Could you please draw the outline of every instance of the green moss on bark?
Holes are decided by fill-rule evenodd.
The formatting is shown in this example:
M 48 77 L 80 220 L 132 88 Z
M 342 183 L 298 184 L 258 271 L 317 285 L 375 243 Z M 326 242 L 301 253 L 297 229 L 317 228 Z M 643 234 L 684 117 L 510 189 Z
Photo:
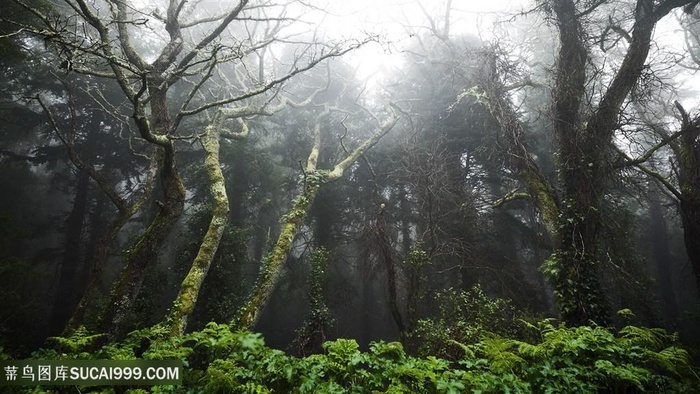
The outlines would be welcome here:
M 229 202 L 225 186 L 225 180 L 220 166 L 219 153 L 220 146 L 219 141 L 219 134 L 215 128 L 210 126 L 202 143 L 206 153 L 205 164 L 205 170 L 211 183 L 210 190 L 213 200 L 212 217 L 207 232 L 203 238 L 198 252 L 187 275 L 181 284 L 180 289 L 166 320 L 166 325 L 171 336 L 180 336 L 184 334 L 188 318 L 194 310 L 203 283 L 215 256 L 228 221 L 229 207 Z
M 292 207 L 284 217 L 282 230 L 273 249 L 264 260 L 260 275 L 252 293 L 244 306 L 232 324 L 236 329 L 247 330 L 252 330 L 259 319 L 261 313 L 273 291 L 278 281 L 288 254 L 291 249 L 295 237 L 308 212 L 309 208 L 314 200 L 319 188 L 324 181 L 306 183 L 306 189 L 295 199 Z

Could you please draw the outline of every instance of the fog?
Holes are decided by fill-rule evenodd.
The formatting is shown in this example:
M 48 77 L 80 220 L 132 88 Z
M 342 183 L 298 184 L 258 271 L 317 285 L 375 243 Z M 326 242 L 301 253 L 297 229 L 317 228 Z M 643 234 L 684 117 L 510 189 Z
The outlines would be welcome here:
M 24 357 L 60 336 L 99 334 L 98 344 L 118 344 L 136 330 L 153 330 L 169 340 L 196 334 L 213 321 L 237 331 L 261 332 L 268 346 L 300 357 L 323 352 L 326 341 L 350 337 L 365 351 L 376 341 L 398 341 L 411 355 L 454 357 L 455 342 L 473 344 L 492 334 L 506 338 L 529 338 L 519 323 L 618 328 L 630 323 L 677 332 L 681 344 L 697 347 L 700 279 L 700 205 L 697 80 L 700 54 L 698 11 L 691 2 L 653 2 L 647 14 L 635 1 L 317 1 L 50 1 L 42 5 L 12 0 L 0 6 L 0 64 L 3 71 L 0 112 L 0 179 L 5 189 L 0 206 L 0 349 Z

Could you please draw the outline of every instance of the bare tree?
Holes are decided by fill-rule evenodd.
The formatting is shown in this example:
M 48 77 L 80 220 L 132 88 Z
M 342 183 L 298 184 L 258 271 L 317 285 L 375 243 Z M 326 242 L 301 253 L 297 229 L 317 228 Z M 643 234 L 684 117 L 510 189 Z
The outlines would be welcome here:
M 55 50 L 65 71 L 116 80 L 131 108 L 131 121 L 139 137 L 156 148 L 157 172 L 160 194 L 156 200 L 157 214 L 126 254 L 126 266 L 114 287 L 109 303 L 102 317 L 102 328 L 113 335 L 121 335 L 128 328 L 126 319 L 140 290 L 146 269 L 156 261 L 161 246 L 183 213 L 185 190 L 177 163 L 176 141 L 200 139 L 206 154 L 205 167 L 211 183 L 214 212 L 210 227 L 168 319 L 173 335 L 182 333 L 218 244 L 226 219 L 228 204 L 218 161 L 218 138 L 243 138 L 247 132 L 244 116 L 272 114 L 274 108 L 284 104 L 280 87 L 294 76 L 312 68 L 326 59 L 339 56 L 370 40 L 321 43 L 311 34 L 304 35 L 290 28 L 311 6 L 301 1 L 278 2 L 265 0 L 256 1 L 242 0 L 221 5 L 219 13 L 206 13 L 212 7 L 201 7 L 201 1 L 171 0 L 141 4 L 118 0 L 93 1 L 81 0 L 62 0 L 55 10 L 47 10 L 24 0 L 11 0 L 39 21 L 38 25 L 9 20 L 3 21 L 16 24 L 19 33 L 33 35 Z M 275 55 L 282 46 L 293 47 L 293 58 L 285 63 Z M 231 118 L 240 120 L 241 132 L 226 132 L 222 123 Z M 211 111 L 208 125 L 200 133 L 195 119 Z

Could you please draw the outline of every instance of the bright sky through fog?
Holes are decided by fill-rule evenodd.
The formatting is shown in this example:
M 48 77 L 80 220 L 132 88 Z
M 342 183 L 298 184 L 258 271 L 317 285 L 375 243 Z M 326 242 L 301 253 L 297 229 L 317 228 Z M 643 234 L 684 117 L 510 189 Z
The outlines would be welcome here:
M 364 32 L 378 34 L 385 38 L 388 43 L 380 47 L 376 45 L 367 46 L 348 57 L 350 61 L 361 63 L 360 72 L 366 76 L 384 68 L 391 68 L 399 63 L 401 51 L 411 43 L 412 35 L 422 33 L 429 22 L 424 14 L 428 14 L 438 23 L 443 23 L 446 0 L 371 0 L 337 1 L 330 0 L 328 9 L 332 12 L 323 22 L 329 36 L 344 37 L 356 37 Z M 450 14 L 451 34 L 462 34 L 469 33 L 489 38 L 495 21 L 504 19 L 510 14 L 520 11 L 527 0 L 452 0 L 452 10 Z
M 390 72 L 401 64 L 401 52 L 411 44 L 413 35 L 423 33 L 428 25 L 427 13 L 438 23 L 443 23 L 447 0 L 327 0 L 325 8 L 330 12 L 322 23 L 329 37 L 345 38 L 361 36 L 363 32 L 381 35 L 388 42 L 381 46 L 377 45 L 369 45 L 346 56 L 346 60 L 359 65 L 360 77 L 375 77 L 384 70 Z M 532 9 L 534 0 L 451 0 L 450 31 L 451 35 L 472 34 L 480 36 L 483 40 L 488 41 L 494 37 L 494 24 L 512 22 L 512 17 L 520 12 Z M 660 22 L 655 32 L 655 41 L 661 47 L 684 53 L 683 38 L 677 19 L 670 14 Z M 696 77 L 691 80 L 685 86 L 695 86 Z

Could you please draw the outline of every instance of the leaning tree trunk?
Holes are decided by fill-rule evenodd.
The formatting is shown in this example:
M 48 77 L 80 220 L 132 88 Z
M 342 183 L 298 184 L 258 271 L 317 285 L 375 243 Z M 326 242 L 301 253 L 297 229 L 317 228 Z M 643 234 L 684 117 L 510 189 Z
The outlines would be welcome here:
M 293 245 L 293 241 L 310 209 L 312 203 L 322 185 L 336 180 L 342 177 L 345 171 L 363 154 L 374 146 L 385 135 L 394 127 L 398 120 L 392 106 L 389 120 L 382 125 L 365 141 L 334 166 L 333 171 L 317 170 L 317 163 L 321 145 L 320 124 L 316 124 L 314 135 L 314 145 L 308 158 L 306 168 L 304 172 L 301 193 L 294 199 L 292 207 L 283 218 L 282 230 L 274 247 L 264 260 L 257 282 L 242 309 L 232 323 L 233 328 L 241 330 L 252 330 L 260 319 L 261 314 L 281 276 L 288 255 Z M 320 114 L 319 119 L 324 116 Z
M 218 128 L 214 125 L 210 125 L 207 129 L 206 134 L 202 139 L 202 144 L 206 153 L 204 164 L 205 171 L 211 183 L 210 190 L 213 199 L 212 216 L 208 229 L 202 240 L 197 254 L 187 275 L 181 284 L 179 292 L 166 319 L 165 325 L 169 331 L 169 335 L 174 337 L 183 335 L 187 325 L 188 318 L 193 311 L 202 285 L 211 266 L 228 221 L 229 207 L 229 201 L 226 190 L 224 177 L 221 168 L 219 159 L 220 139 Z
M 123 335 L 128 328 L 128 319 L 142 285 L 147 269 L 156 263 L 161 246 L 174 227 L 184 211 L 185 189 L 177 169 L 175 159 L 176 153 L 174 143 L 168 136 L 172 131 L 173 124 L 170 118 L 167 102 L 167 91 L 160 86 L 163 82 L 155 71 L 148 83 L 151 90 L 150 106 L 152 115 L 151 122 L 147 120 L 146 112 L 144 106 L 137 106 L 133 117 L 142 137 L 157 146 L 159 174 L 163 193 L 163 201 L 156 201 L 160 209 L 148 227 L 132 248 L 127 251 L 127 263 L 113 290 L 109 303 L 101 319 L 102 329 L 114 338 Z
M 559 201 L 554 187 L 544 175 L 531 154 L 525 139 L 525 131 L 517 113 L 507 95 L 507 91 L 502 81 L 499 81 L 496 54 L 488 52 L 479 86 L 483 89 L 488 109 L 499 125 L 499 131 L 502 138 L 501 148 L 507 155 L 506 166 L 521 178 L 528 193 L 517 193 L 517 190 L 513 190 L 493 203 L 493 208 L 498 208 L 509 201 L 521 198 L 531 199 L 538 211 L 550 242 L 554 245 L 558 245 L 558 236 L 557 232 L 559 216 Z
M 284 215 L 281 232 L 271 252 L 264 258 L 258 280 L 254 287 L 245 304 L 234 321 L 233 326 L 238 329 L 245 330 L 252 330 L 257 323 L 264 308 L 267 304 L 281 276 L 288 255 L 293 245 L 294 239 L 305 219 L 311 205 L 317 194 L 319 187 L 327 181 L 315 173 L 306 173 L 307 181 L 301 193 L 295 198 L 292 208 Z M 308 181 L 310 177 L 314 177 L 314 181 Z
M 161 169 L 160 173 L 161 181 L 164 193 L 163 200 L 158 202 L 160 210 L 142 235 L 131 249 L 127 251 L 127 263 L 114 288 L 108 305 L 101 319 L 102 329 L 113 337 L 118 337 L 124 334 L 128 327 L 128 319 L 148 268 L 157 262 L 159 249 L 181 216 L 184 210 L 185 190 L 175 166 L 174 159 L 175 153 L 174 148 L 171 144 L 168 148 L 158 148 L 161 155 L 160 165 Z

